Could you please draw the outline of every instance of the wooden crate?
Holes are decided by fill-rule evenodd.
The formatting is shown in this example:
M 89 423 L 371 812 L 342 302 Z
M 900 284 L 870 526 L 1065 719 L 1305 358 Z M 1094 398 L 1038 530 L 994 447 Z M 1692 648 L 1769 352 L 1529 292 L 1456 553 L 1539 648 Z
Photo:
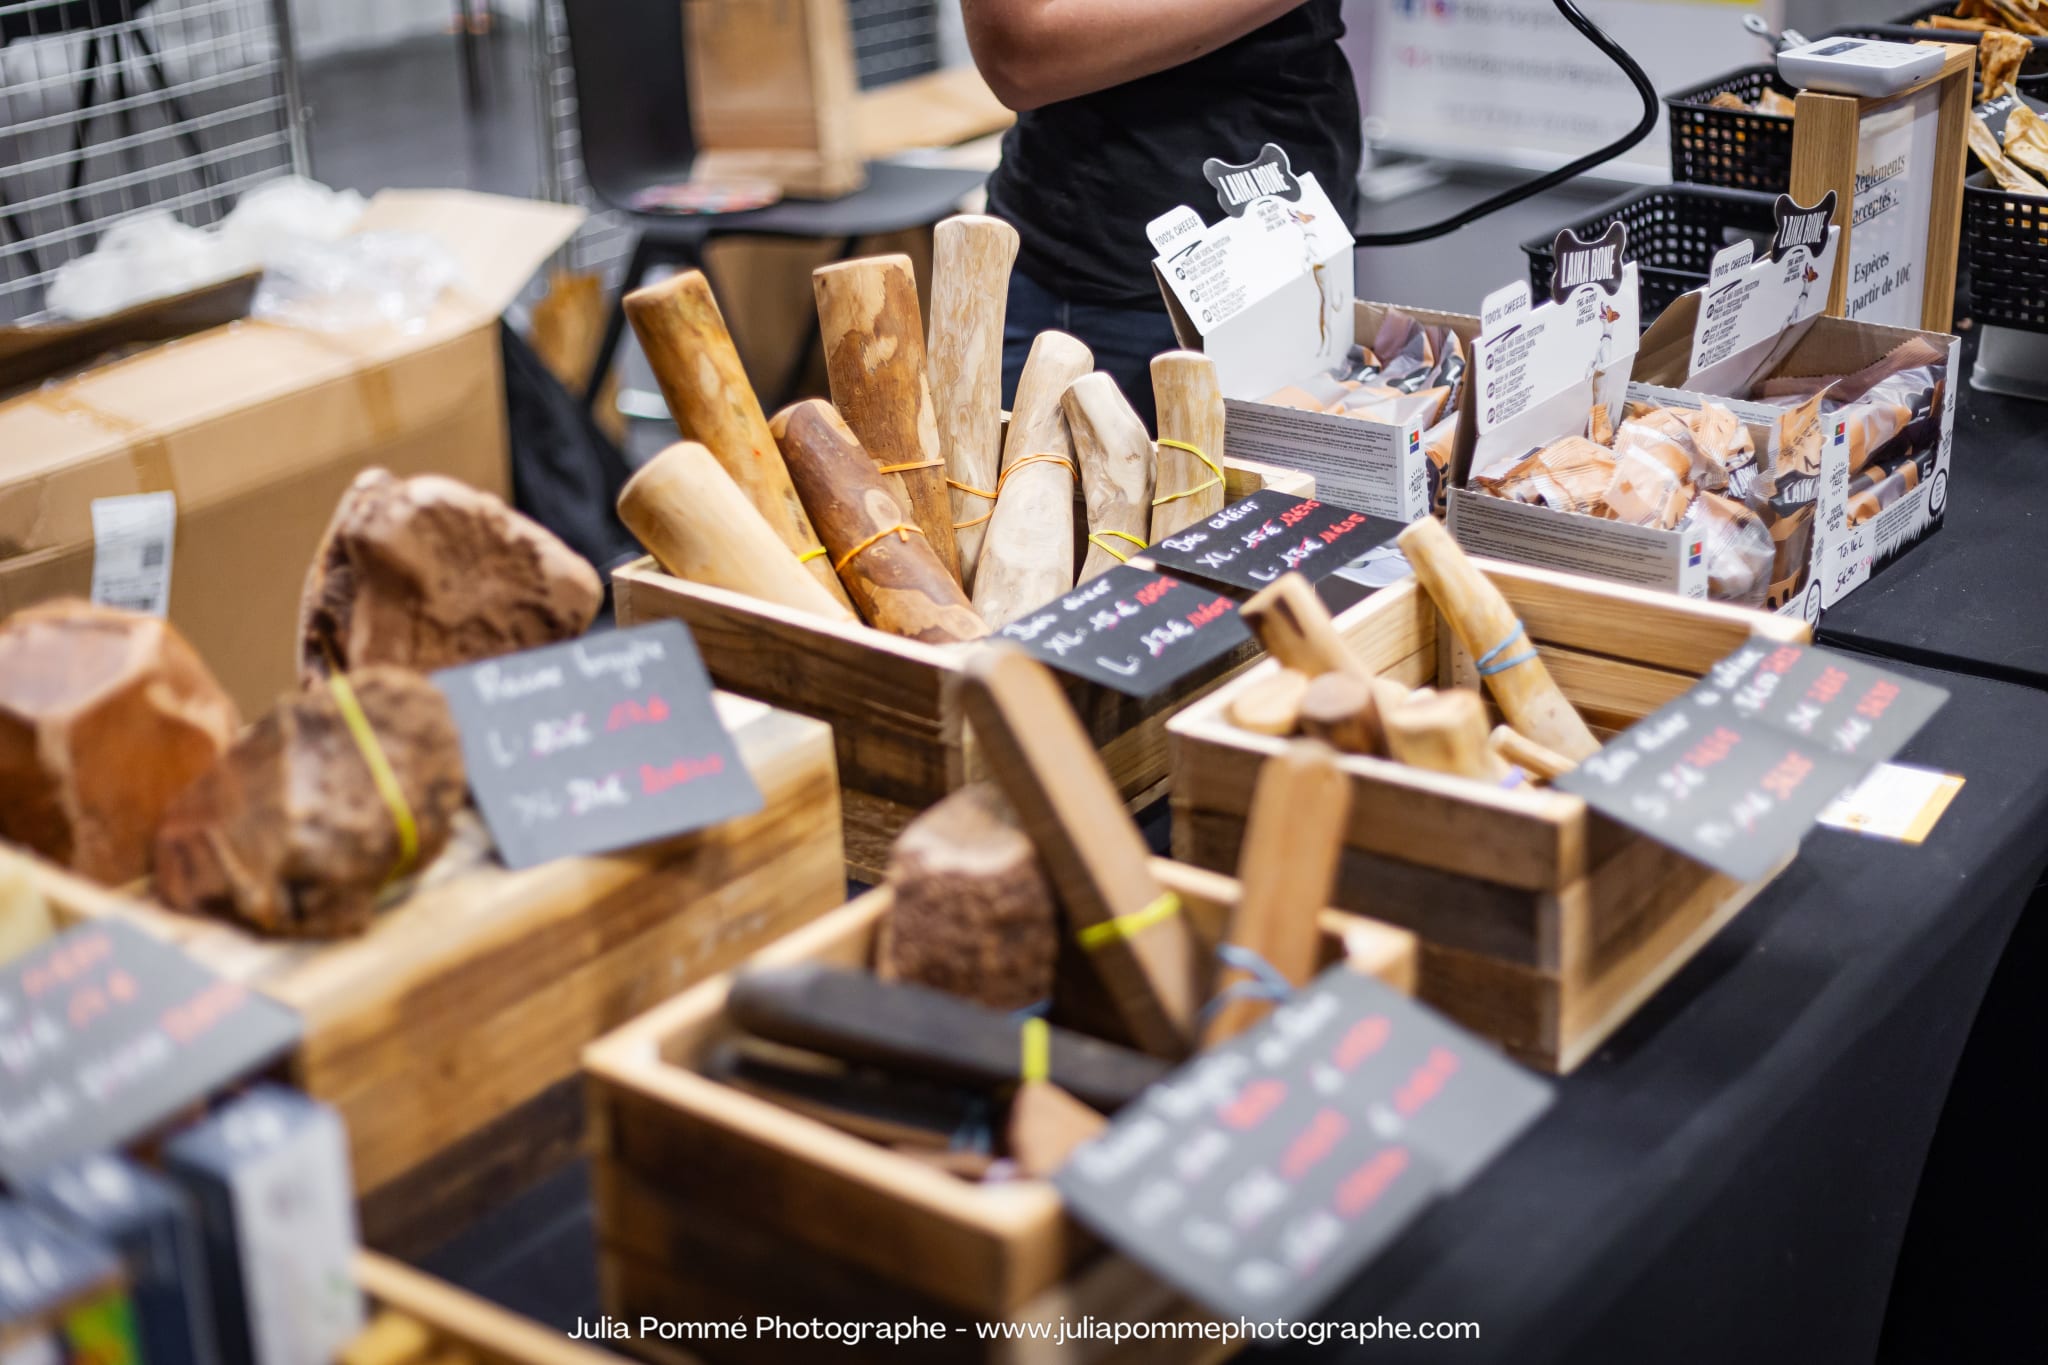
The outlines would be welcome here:
M 808 616 L 738 593 L 679 580 L 646 557 L 613 573 L 618 620 L 622 626 L 671 617 L 686 621 L 718 686 L 829 722 L 833 729 L 840 775 L 848 876 L 866 883 L 879 882 L 889 847 L 909 819 L 986 770 L 954 695 L 963 662 L 975 644 L 925 644 L 868 627 Z M 1249 647 L 1216 670 L 1141 701 L 1089 683 L 1062 677 L 1065 691 L 1133 810 L 1163 796 L 1167 771 L 1164 721 L 1175 711 L 1252 662 L 1256 649 Z M 1227 496 L 1234 501 L 1267 486 L 1302 497 L 1314 496 L 1314 479 L 1302 473 L 1243 463 L 1225 463 Z
M 619 1365 L 617 1357 L 583 1344 L 430 1276 L 373 1252 L 359 1252 L 355 1264 L 356 1279 L 366 1298 L 368 1311 L 392 1310 L 427 1327 L 434 1338 L 432 1360 L 447 1350 L 458 1351 L 476 1365 Z
M 1337 900 L 1340 907 L 1412 929 L 1422 938 L 1420 998 L 1536 1067 L 1562 1074 L 1574 1068 L 1762 887 L 1722 876 L 1589 810 L 1581 799 L 1541 788 L 1504 790 L 1371 757 L 1346 756 L 1353 801 Z M 1793 642 L 1810 639 L 1810 628 L 1793 620 L 1520 566 L 1478 561 L 1522 618 L 1555 680 L 1598 734 L 1611 735 L 1685 692 L 1708 668 L 1754 634 Z M 1192 865 L 1235 867 L 1256 769 L 1285 742 L 1240 730 L 1224 714 L 1232 696 L 1278 665 L 1268 662 L 1186 709 L 1172 722 L 1174 854 Z M 1412 579 L 1369 597 L 1337 618 L 1340 631 L 1373 668 L 1405 685 L 1479 686 L 1472 660 Z
M 426 1249 L 480 1211 L 578 1156 L 583 1112 L 576 1070 L 581 1046 L 844 901 L 838 793 L 829 734 L 821 723 L 722 693 L 716 704 L 765 800 L 762 811 L 718 827 L 612 855 L 561 859 L 515 872 L 496 863 L 482 825 L 468 816 L 447 852 L 361 937 L 322 943 L 267 940 L 221 921 L 182 915 L 146 901 L 147 887 L 116 893 L 37 861 L 38 880 L 61 922 L 119 913 L 178 941 L 202 961 L 300 1011 L 306 1032 L 289 1065 L 289 1081 L 339 1110 L 347 1125 L 366 1240 L 402 1254 Z
M 966 1330 L 921 1353 L 930 1358 L 1064 1361 L 1150 1358 L 1129 1343 L 1116 1353 L 1099 1343 L 1011 1342 L 1004 1350 L 979 1340 L 970 1324 L 990 1319 L 1047 1323 L 1081 1317 L 1158 1321 L 1201 1317 L 1201 1311 L 1131 1263 L 1106 1251 L 1068 1218 L 1050 1181 L 975 1185 L 700 1074 L 692 1067 L 711 1045 L 733 1033 L 724 1014 L 729 978 L 720 976 L 681 995 L 590 1047 L 585 1054 L 605 1312 L 637 1321 L 641 1314 L 688 1321 L 745 1319 L 761 1314 L 830 1320 L 934 1319 Z M 759 965 L 811 960 L 865 967 L 891 894 L 877 888 L 753 956 Z M 1348 915 L 1324 912 L 1328 949 L 1404 991 L 1413 990 L 1416 949 L 1412 935 Z M 1206 942 L 1218 938 L 1238 887 L 1230 878 L 1155 859 L 1154 868 Z M 794 1346 L 757 1341 L 688 1343 L 688 1349 L 716 1359 L 771 1361 L 802 1353 Z M 1161 1359 L 1198 1359 L 1200 1342 L 1151 1343 Z M 898 1358 L 895 1347 L 853 1353 L 853 1358 Z

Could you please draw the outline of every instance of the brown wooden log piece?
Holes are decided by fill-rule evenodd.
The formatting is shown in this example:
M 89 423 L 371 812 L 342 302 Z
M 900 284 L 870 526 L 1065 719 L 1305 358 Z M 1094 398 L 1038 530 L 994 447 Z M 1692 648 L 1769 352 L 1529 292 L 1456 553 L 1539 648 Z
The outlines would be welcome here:
M 617 507 L 622 520 L 667 572 L 686 580 L 736 591 L 802 612 L 848 622 L 857 619 L 843 593 L 829 594 L 789 550 L 705 446 L 679 441 L 640 468 L 621 490 Z
M 1153 477 L 1153 446 L 1142 422 L 1109 375 L 1098 370 L 1074 381 L 1061 399 L 1081 475 L 1090 544 L 1076 582 L 1085 582 L 1141 552 L 1148 543 Z
M 982 782 L 961 789 L 909 822 L 892 846 L 885 879 L 894 896 L 881 926 L 876 949 L 876 970 L 885 978 L 916 982 L 1000 1009 L 1020 1009 L 1050 998 L 1058 952 L 1057 914 L 1050 887 L 1036 852 L 999 790 Z
M 64 599 L 24 609 L 0 624 L 0 838 L 19 843 L 98 882 L 119 885 L 148 871 L 153 835 L 168 803 L 217 760 L 241 724 L 235 705 L 176 629 L 156 617 Z
M 941 221 L 933 231 L 932 271 L 926 354 L 964 586 L 971 590 L 994 499 L 1001 458 L 1002 355 L 1008 281 L 1020 243 L 1016 229 L 1002 220 L 982 215 L 958 215 Z
M 1389 754 L 1397 761 L 1417 768 L 1466 777 L 1496 785 L 1509 776 L 1508 765 L 1489 748 L 1486 705 L 1477 692 L 1454 688 L 1416 695 L 1381 711 L 1380 717 Z
M 708 281 L 700 271 L 687 270 L 628 294 L 623 304 L 669 409 L 683 435 L 706 446 L 767 522 L 785 548 L 802 556 L 820 543 L 787 471 L 756 394 L 750 384 Z M 829 594 L 852 608 L 829 564 L 814 556 L 804 567 Z
M 981 639 L 989 630 L 969 603 L 963 590 L 918 532 L 858 441 L 829 404 L 813 398 L 781 411 L 770 426 L 835 568 L 865 621 L 879 629 L 930 643 Z
M 1155 500 L 1149 539 L 1154 543 L 1220 511 L 1225 504 L 1225 489 L 1219 474 L 1225 446 L 1225 406 L 1213 360 L 1199 352 L 1178 350 L 1157 355 L 1151 362 L 1159 435 Z M 1182 446 L 1200 450 L 1206 461 Z
M 1254 733 L 1283 737 L 1295 734 L 1300 724 L 1303 698 L 1311 682 L 1309 675 L 1297 669 L 1283 667 L 1263 676 L 1234 695 L 1228 704 L 1227 715 L 1232 723 Z
M 899 475 L 910 519 L 921 528 L 932 551 L 958 583 L 961 574 L 936 412 L 926 370 L 925 337 L 913 266 L 907 256 L 891 255 L 843 262 L 818 268 L 812 276 L 833 404 L 879 468 Z
M 1504 760 L 1520 767 L 1540 781 L 1552 781 L 1576 768 L 1576 763 L 1524 737 L 1506 724 L 1495 726 L 1489 736 L 1489 747 Z
M 380 789 L 364 747 L 353 732 L 331 681 L 285 699 L 253 725 L 204 776 L 185 790 L 168 808 L 156 842 L 156 889 L 176 909 L 233 919 L 265 933 L 289 937 L 330 937 L 359 933 L 371 923 L 379 894 L 389 882 L 427 867 L 444 847 L 468 792 L 458 732 L 442 692 L 425 678 L 404 668 L 369 668 L 347 674 L 348 685 L 397 786 L 415 838 L 409 853 L 402 842 L 399 816 Z
M 1093 355 L 1083 343 L 1063 333 L 1048 330 L 1036 337 L 1020 376 L 1004 447 L 999 495 L 976 569 L 974 606 L 994 630 L 1074 587 L 1073 504 L 1077 479 L 1071 440 L 1060 400 L 1068 386 L 1093 368 Z
M 1597 739 L 1552 679 L 1522 623 L 1504 597 L 1438 521 L 1426 518 L 1407 527 L 1397 539 L 1418 580 L 1480 667 L 1484 679 L 1507 722 L 1526 737 L 1576 763 L 1601 748 Z
M 1011 1104 L 1006 1130 L 1006 1147 L 1022 1175 L 1031 1179 L 1049 1178 L 1062 1166 L 1076 1147 L 1098 1136 L 1108 1125 L 1108 1119 L 1050 1081 L 1036 1080 L 1021 1084 Z
M 602 603 L 603 587 L 593 568 L 551 532 L 492 495 L 438 474 L 401 479 L 379 467 L 361 473 L 344 494 L 307 574 L 300 610 L 301 671 L 307 682 L 325 678 L 333 665 L 348 670 L 387 663 L 426 672 L 572 638 L 587 630 Z
M 1378 702 L 1371 684 L 1347 673 L 1332 671 L 1320 675 L 1308 683 L 1301 696 L 1297 719 L 1302 733 L 1346 754 L 1372 754 L 1384 752 L 1385 747 Z

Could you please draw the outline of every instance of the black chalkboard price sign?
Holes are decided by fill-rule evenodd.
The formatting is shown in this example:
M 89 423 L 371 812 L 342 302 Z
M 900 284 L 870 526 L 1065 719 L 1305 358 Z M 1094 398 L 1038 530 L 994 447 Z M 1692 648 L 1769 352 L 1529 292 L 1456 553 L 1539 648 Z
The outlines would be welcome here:
M 679 622 L 663 621 L 524 652 L 434 674 L 457 720 L 473 793 L 507 867 L 521 868 L 559 857 L 610 851 L 698 829 L 761 809 L 763 799 L 716 713 L 708 677 L 688 630 Z
M 1265 488 L 1215 514 L 1151 545 L 1143 553 L 1156 567 L 1180 576 L 1255 592 L 1289 572 L 1300 572 L 1314 584 L 1391 539 L 1402 529 L 1398 522 Z
M 1556 789 L 1580 796 L 1600 812 L 1714 869 L 1746 881 L 1757 880 L 1795 851 L 1826 805 L 1905 744 L 1946 700 L 1947 692 L 1832 651 L 1759 639 L 1750 641 L 1709 670 L 1694 688 L 1626 731 L 1555 783 Z
M 1296 1320 L 1311 1314 L 1433 1201 L 1463 1186 L 1550 1104 L 1550 1088 L 1473 1037 L 1371 978 L 1340 965 L 1329 969 L 1252 1030 L 1189 1062 L 1120 1111 L 1105 1133 L 1077 1150 L 1054 1179 L 1070 1210 L 1097 1233 L 1220 1316 Z
M 176 947 L 118 919 L 107 918 L 78 926 L 0 968 L 0 1177 L 15 1184 L 62 1160 L 120 1146 L 149 1132 L 194 1102 L 269 1065 L 297 1042 L 301 1022 L 293 1011 L 209 970 Z
M 1131 565 L 1119 565 L 1002 627 L 998 637 L 1019 644 L 1054 669 L 1135 697 L 1148 697 L 1200 672 L 1247 645 L 1251 638 L 1233 600 L 1213 590 Z

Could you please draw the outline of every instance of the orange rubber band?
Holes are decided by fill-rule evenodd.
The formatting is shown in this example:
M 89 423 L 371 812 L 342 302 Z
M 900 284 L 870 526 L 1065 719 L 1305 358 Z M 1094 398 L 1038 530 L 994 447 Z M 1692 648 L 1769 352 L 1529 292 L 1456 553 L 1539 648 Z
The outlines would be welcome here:
M 877 473 L 897 473 L 926 468 L 939 467 L 943 466 L 943 461 L 939 459 L 926 460 L 877 466 Z
M 974 488 L 949 479 L 949 485 L 980 496 L 994 503 L 1006 483 L 1015 472 L 1033 463 L 1052 462 L 1064 465 L 1071 479 L 1078 479 L 1078 472 L 1071 460 L 1064 456 L 1049 452 L 1038 452 L 1023 457 L 1001 472 L 994 492 Z M 995 509 L 992 505 L 989 511 L 971 521 L 955 523 L 954 529 L 964 529 L 984 523 L 992 518 Z
M 835 564 L 835 571 L 842 571 L 851 560 L 862 552 L 893 534 L 899 537 L 900 542 L 907 543 L 908 534 L 924 535 L 920 527 L 905 523 L 900 523 L 895 526 L 886 528 L 863 540 L 838 559 Z

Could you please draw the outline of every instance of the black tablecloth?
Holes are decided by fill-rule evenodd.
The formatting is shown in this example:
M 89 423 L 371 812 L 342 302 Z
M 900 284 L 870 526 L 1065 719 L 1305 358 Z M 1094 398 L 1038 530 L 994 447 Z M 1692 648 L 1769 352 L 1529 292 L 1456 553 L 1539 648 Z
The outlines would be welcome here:
M 1819 829 L 1809 836 L 1800 858 L 1576 1074 L 1561 1083 L 1557 1105 L 1494 1166 L 1422 1222 L 1322 1315 L 1330 1320 L 1478 1321 L 1480 1341 L 1361 1350 L 1361 1358 L 1663 1365 L 1667 1362 L 1867 1362 L 1874 1359 L 1900 1243 L 1951 1074 L 2003 947 L 2048 855 L 2048 695 L 1999 682 L 1902 668 L 1951 688 L 1951 700 L 1899 759 L 1964 774 L 1968 783 L 1922 847 Z M 2015 1081 L 2039 1087 L 2038 1069 Z
M 2038 559 L 2048 548 L 2048 405 L 1977 392 L 1964 386 L 1959 392 L 1945 525 L 1822 616 L 1820 642 L 1932 666 L 2048 688 L 2048 597 Z

